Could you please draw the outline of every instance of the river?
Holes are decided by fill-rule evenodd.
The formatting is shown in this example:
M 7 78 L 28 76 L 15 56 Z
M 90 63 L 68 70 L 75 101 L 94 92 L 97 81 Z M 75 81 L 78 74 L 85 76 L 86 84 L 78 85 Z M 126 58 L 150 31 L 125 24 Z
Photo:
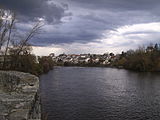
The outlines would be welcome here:
M 112 68 L 80 67 L 56 67 L 47 74 L 40 76 L 40 84 L 42 104 L 42 111 L 48 116 L 48 120 L 160 120 L 160 73 L 141 73 L 119 69 Z

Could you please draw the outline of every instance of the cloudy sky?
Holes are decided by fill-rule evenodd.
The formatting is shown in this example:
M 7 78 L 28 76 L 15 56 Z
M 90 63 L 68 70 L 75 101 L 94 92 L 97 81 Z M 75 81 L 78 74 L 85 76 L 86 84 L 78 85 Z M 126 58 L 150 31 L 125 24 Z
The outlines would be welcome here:
M 138 48 L 138 46 L 146 45 L 152 43 L 160 43 L 160 0 L 0 0 L 0 6 L 5 8 L 14 10 L 17 13 L 19 21 L 19 28 L 24 29 L 30 28 L 31 24 L 40 18 L 43 18 L 45 26 L 43 28 L 40 35 L 36 37 L 30 41 L 34 46 L 33 52 L 38 55 L 47 55 L 52 52 L 59 54 L 64 52 L 67 53 L 99 53 L 112 52 L 119 53 L 126 50 Z

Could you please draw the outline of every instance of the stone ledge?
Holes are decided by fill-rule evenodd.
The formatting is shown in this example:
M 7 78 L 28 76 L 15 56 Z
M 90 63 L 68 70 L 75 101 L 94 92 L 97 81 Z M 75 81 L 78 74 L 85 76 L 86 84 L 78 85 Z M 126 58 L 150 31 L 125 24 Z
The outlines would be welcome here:
M 24 73 L 15 71 L 0 71 L 0 120 L 40 120 L 41 118 L 41 110 L 39 92 L 39 81 L 38 77 L 35 76 L 28 73 Z

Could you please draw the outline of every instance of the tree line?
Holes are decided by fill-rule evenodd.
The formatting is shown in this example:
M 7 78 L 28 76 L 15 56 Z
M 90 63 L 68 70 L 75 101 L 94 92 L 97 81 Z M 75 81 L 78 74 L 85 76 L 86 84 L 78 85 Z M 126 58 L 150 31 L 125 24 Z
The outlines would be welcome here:
M 152 45 L 152 44 L 146 47 L 139 47 L 139 49 L 135 50 L 130 50 L 126 52 L 122 52 L 122 54 L 121 54 L 119 59 L 113 62 L 112 65 L 117 67 L 120 66 L 127 69 L 138 71 L 145 71 L 143 72 L 148 71 L 160 71 L 160 45 L 158 44 Z

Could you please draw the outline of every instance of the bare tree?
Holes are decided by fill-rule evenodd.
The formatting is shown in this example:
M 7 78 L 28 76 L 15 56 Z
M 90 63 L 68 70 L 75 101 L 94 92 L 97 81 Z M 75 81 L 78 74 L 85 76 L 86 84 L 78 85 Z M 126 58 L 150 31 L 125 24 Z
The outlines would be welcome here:
M 8 25 L 9 23 L 7 19 L 8 18 L 7 11 L 6 11 L 2 9 L 0 9 L 0 51 L 2 47 L 6 40 L 5 38 L 7 34 L 8 30 Z
M 15 13 L 10 10 L 8 10 L 0 9 L 0 48 L 1 56 L 2 54 L 4 58 L 3 63 L 2 69 L 3 68 L 5 67 L 6 59 L 10 43 L 11 39 L 12 31 L 14 27 L 15 21 Z M 3 48 L 5 50 L 2 50 L 2 46 Z
M 26 34 L 25 38 L 21 40 L 19 45 L 19 49 L 17 53 L 18 56 L 22 51 L 23 53 L 23 49 L 27 46 L 30 46 L 30 44 L 28 43 L 30 39 L 32 39 L 35 35 L 39 34 L 40 31 L 42 26 L 44 25 L 39 21 L 38 20 L 38 24 L 37 22 L 33 27 L 29 32 L 29 33 Z
M 16 17 L 15 13 L 10 10 L 6 10 L 0 9 L 0 52 L 3 52 L 3 56 L 4 58 L 2 66 L 2 69 L 6 69 L 6 65 L 7 59 L 9 54 L 13 56 L 14 56 L 15 60 L 14 58 L 15 68 L 18 61 L 18 58 L 22 55 L 30 54 L 30 52 L 32 49 L 31 45 L 29 44 L 29 40 L 31 40 L 34 36 L 40 32 L 41 28 L 43 25 L 41 21 L 38 21 L 29 32 L 25 33 L 27 34 L 22 36 L 24 37 L 16 37 L 16 41 L 14 38 L 14 34 L 16 36 L 18 36 L 19 33 L 14 32 L 18 29 L 15 29 L 16 23 Z M 20 31 L 23 33 L 24 33 L 24 31 Z M 3 47 L 3 51 L 2 49 Z
M 14 40 L 12 44 L 12 46 L 14 47 L 10 48 L 11 55 L 15 58 L 12 59 L 14 59 L 14 63 L 11 64 L 13 65 L 11 65 L 13 69 L 16 69 L 17 65 L 18 67 L 20 63 L 19 60 L 20 60 L 22 56 L 30 54 L 31 49 L 32 51 L 32 47 L 29 43 L 29 39 L 30 40 L 36 35 L 40 33 L 41 27 L 44 25 L 40 22 L 42 21 L 38 21 L 28 33 L 26 33 L 26 35 L 22 37 L 18 37 L 20 38 L 20 40 L 17 44 Z

